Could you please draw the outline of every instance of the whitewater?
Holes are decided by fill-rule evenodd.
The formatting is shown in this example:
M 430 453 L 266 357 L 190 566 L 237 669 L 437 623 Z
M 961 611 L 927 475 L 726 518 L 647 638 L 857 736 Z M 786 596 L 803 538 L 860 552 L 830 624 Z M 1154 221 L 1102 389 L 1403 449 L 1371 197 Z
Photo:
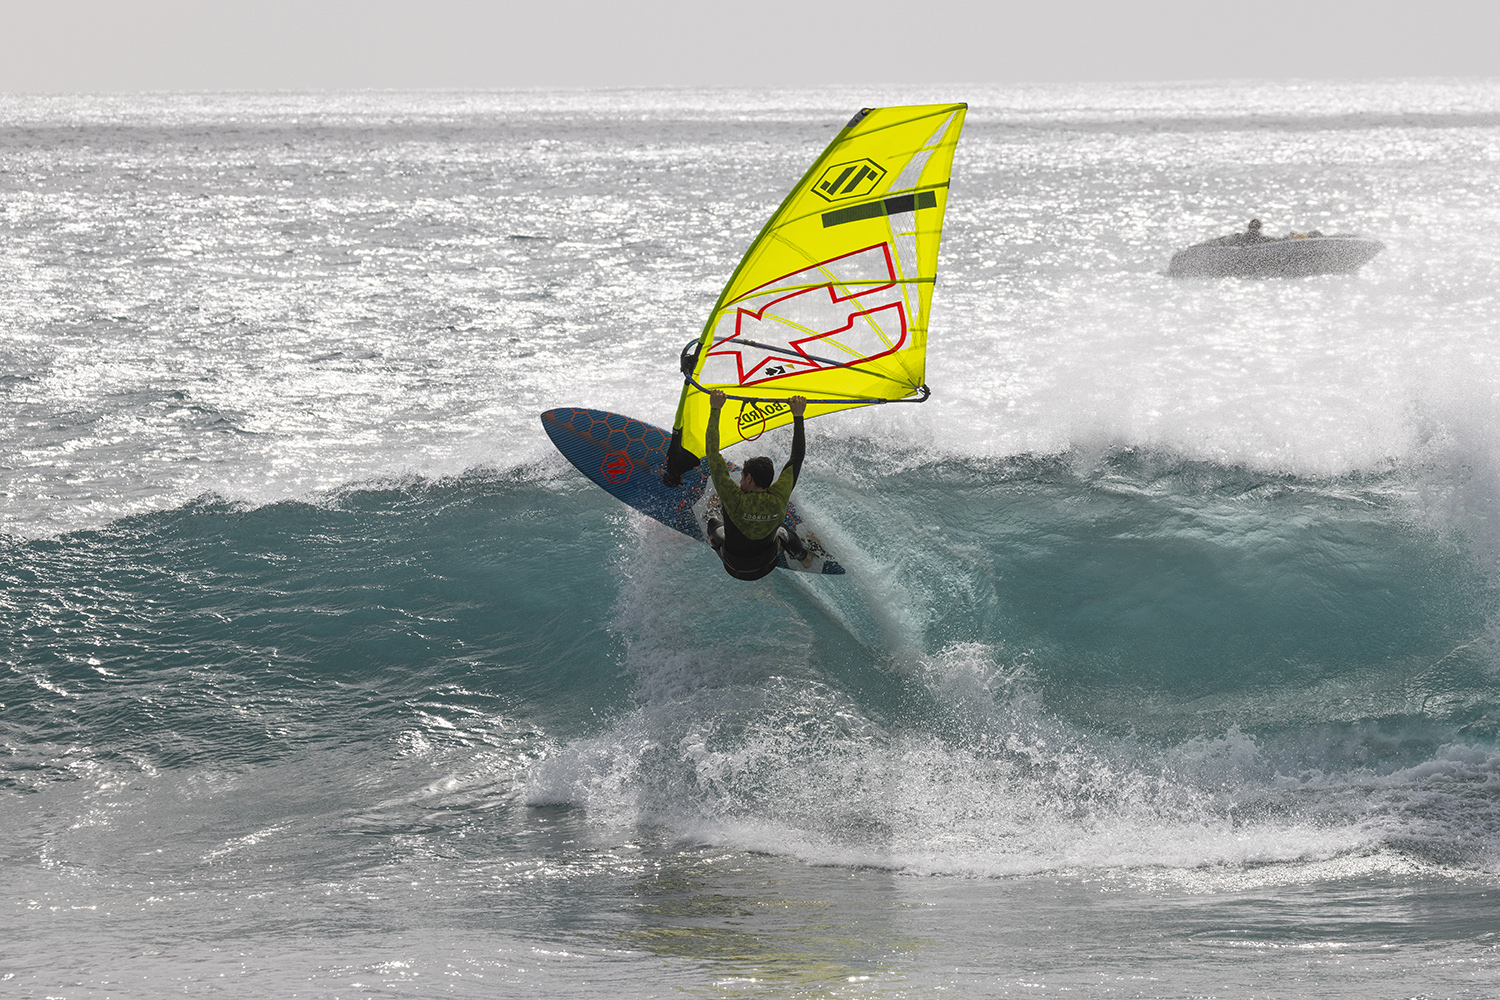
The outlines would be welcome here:
M 1491 997 L 1500 985 L 1500 81 L 1399 80 L 1110 86 L 0 97 L 0 995 L 20 997 L 296 996 Z M 584 480 L 549 444 L 537 415 L 559 405 L 611 410 L 670 427 L 681 383 L 676 364 L 753 236 L 816 156 L 860 106 L 961 100 L 971 106 L 956 158 L 931 323 L 927 403 L 849 411 L 813 421 L 796 502 L 849 574 L 733 581 L 702 545 L 632 512 Z M 1271 231 L 1360 232 L 1387 244 L 1358 274 L 1283 280 L 1171 280 L 1172 252 L 1254 218 Z M 784 428 L 763 441 L 779 464 L 790 446 Z

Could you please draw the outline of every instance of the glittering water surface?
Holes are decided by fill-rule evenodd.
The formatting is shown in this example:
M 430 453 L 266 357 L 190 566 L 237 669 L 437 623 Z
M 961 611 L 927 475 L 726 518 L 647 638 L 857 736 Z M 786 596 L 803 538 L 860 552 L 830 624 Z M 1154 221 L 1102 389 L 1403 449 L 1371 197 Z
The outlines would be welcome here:
M 1500 85 L 1458 81 L 842 92 L 621 92 L 0 98 L 0 873 L 0 992 L 22 996 L 725 996 L 1489 997 L 1500 982 L 1500 701 L 1496 697 L 1500 351 Z M 671 424 L 677 361 L 751 237 L 816 154 L 859 105 L 959 99 L 972 105 L 957 159 L 935 308 L 927 403 L 815 420 L 799 502 L 850 573 L 844 578 L 729 580 L 700 545 L 635 516 L 577 476 L 540 432 L 540 410 L 578 404 Z M 1254 214 L 1272 230 L 1360 231 L 1388 247 L 1355 276 L 1174 282 L 1162 274 L 1174 249 L 1242 226 Z

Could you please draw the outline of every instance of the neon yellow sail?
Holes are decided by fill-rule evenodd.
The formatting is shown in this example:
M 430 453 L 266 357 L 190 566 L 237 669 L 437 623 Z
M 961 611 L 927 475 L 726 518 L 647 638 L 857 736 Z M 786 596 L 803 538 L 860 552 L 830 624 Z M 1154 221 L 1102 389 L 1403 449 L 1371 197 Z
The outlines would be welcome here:
M 926 398 L 925 371 L 929 314 L 953 157 L 968 105 L 952 104 L 864 109 L 837 136 L 772 216 L 725 286 L 699 340 L 683 350 L 682 368 L 686 378 L 673 433 L 684 450 L 704 454 L 709 390 L 721 389 L 731 396 L 719 425 L 721 449 L 791 421 L 786 399 L 796 394 L 809 398 L 808 417 L 872 403 Z

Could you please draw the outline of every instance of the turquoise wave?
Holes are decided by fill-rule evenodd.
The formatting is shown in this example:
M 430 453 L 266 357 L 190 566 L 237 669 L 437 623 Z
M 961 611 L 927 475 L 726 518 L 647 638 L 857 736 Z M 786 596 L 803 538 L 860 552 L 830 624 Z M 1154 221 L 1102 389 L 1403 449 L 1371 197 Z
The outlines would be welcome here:
M 534 471 L 344 489 L 315 501 L 249 507 L 213 497 L 90 531 L 0 546 L 0 695 L 7 760 L 0 763 L 0 786 L 23 791 L 78 776 L 80 760 L 115 768 L 238 768 L 333 748 L 382 748 L 415 739 L 481 748 L 506 743 L 535 764 L 527 801 L 599 806 L 577 757 L 601 745 L 651 802 L 712 801 L 716 818 L 768 810 L 767 758 L 776 774 L 877 747 L 911 765 L 912 741 L 944 749 L 930 766 L 951 768 L 953 756 L 1043 783 L 1052 799 L 1098 804 L 1104 777 L 1058 779 L 1079 768 L 1157 782 L 1180 811 L 1248 810 L 1317 820 L 1335 800 L 1344 819 L 1395 816 L 1386 839 L 1453 849 L 1452 825 L 1435 834 L 1390 803 L 1350 805 L 1358 781 L 1445 782 L 1494 781 L 1500 702 L 1495 693 L 1496 586 L 1461 538 L 1417 521 L 1399 475 L 1319 483 L 1122 453 L 1083 468 L 1071 461 L 939 462 L 865 479 L 852 473 L 809 477 L 798 495 L 851 570 L 847 581 L 774 577 L 749 586 L 724 577 L 705 547 L 632 514 L 587 484 Z M 846 838 L 891 822 L 876 808 L 847 821 Z M 703 752 L 726 770 L 705 787 Z M 1489 843 L 1500 827 L 1467 809 Z M 1338 792 L 1307 796 L 1335 774 Z

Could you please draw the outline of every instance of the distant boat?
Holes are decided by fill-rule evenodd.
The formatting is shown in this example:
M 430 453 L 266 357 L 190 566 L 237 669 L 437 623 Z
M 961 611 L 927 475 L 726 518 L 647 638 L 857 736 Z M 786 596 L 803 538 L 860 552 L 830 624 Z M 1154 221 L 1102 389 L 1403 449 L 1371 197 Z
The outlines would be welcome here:
M 1384 244 L 1376 240 L 1352 234 L 1292 233 L 1280 239 L 1261 235 L 1259 221 L 1253 219 L 1247 231 L 1192 245 L 1174 254 L 1168 266 L 1167 275 L 1177 278 L 1200 277 L 1299 277 L 1311 275 L 1354 272 L 1384 249 Z

